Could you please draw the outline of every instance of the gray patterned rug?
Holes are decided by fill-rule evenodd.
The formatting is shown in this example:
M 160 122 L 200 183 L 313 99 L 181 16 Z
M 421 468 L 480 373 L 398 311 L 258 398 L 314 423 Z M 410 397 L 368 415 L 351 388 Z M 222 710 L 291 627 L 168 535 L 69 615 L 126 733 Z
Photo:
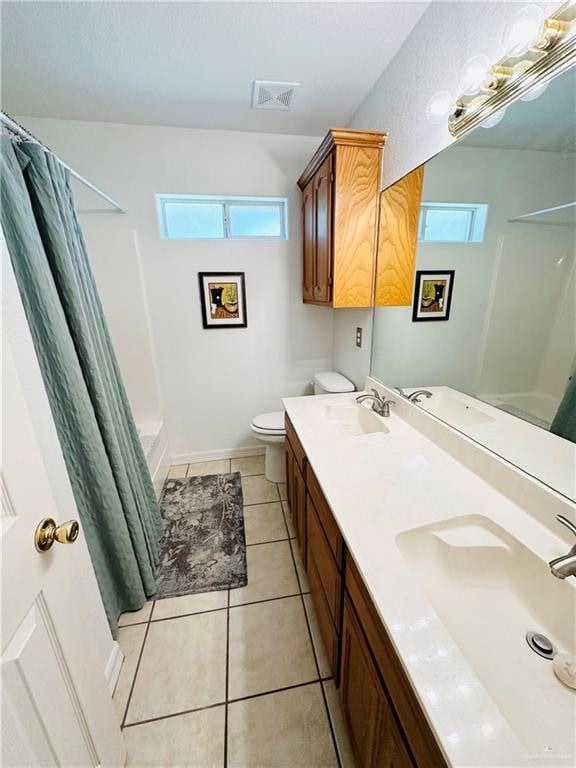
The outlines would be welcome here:
M 162 517 L 163 533 L 161 544 L 161 559 L 157 575 L 157 598 L 221 590 L 245 586 L 247 582 L 246 550 L 243 511 L 243 501 L 240 472 L 166 480 L 160 504 Z

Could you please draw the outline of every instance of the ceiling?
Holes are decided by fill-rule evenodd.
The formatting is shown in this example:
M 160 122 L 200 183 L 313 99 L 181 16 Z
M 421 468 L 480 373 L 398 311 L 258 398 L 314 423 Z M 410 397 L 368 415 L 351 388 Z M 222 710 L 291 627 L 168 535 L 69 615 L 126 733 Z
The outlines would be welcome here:
M 2 2 L 2 108 L 13 115 L 315 135 L 324 133 L 330 126 L 345 126 L 426 9 L 426 2 L 148 2 L 136 0 L 125 2 Z M 290 112 L 251 110 L 251 91 L 254 78 L 301 82 Z
M 509 149 L 543 150 L 565 152 L 576 152 L 576 66 L 571 69 L 556 77 L 539 97 L 531 102 L 517 101 L 508 108 L 502 121 L 490 129 L 478 128 L 461 140 L 460 145 Z

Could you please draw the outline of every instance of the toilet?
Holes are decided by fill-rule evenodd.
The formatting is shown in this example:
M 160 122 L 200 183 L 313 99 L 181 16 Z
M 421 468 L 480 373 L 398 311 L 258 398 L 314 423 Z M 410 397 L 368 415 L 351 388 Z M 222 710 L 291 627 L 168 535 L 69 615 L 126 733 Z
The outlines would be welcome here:
M 277 411 L 259 415 L 254 418 L 251 424 L 251 429 L 255 436 L 264 443 L 266 448 L 265 459 L 265 477 L 272 482 L 285 482 L 285 451 L 284 447 L 285 433 L 284 411 Z M 341 374 L 333 371 L 323 371 L 314 375 L 313 380 L 314 395 L 354 392 L 355 388 L 353 383 Z

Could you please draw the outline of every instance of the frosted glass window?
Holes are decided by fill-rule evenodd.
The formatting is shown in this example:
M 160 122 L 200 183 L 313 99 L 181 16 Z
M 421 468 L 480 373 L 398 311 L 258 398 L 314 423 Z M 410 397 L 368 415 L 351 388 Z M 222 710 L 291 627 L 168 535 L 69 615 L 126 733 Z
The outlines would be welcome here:
M 166 202 L 164 206 L 164 219 L 167 236 L 174 239 L 197 238 L 225 238 L 224 211 L 222 204 L 217 204 L 194 202 L 195 203 Z
M 483 240 L 488 205 L 483 204 L 424 203 L 421 207 L 419 230 L 419 240 L 426 242 L 442 242 L 446 243 L 479 242 Z
M 285 198 L 223 197 L 196 195 L 174 195 L 162 194 L 156 196 L 161 235 L 165 239 L 233 239 L 237 238 L 276 239 L 286 239 L 287 202 Z
M 230 216 L 230 227 L 232 237 L 281 237 L 283 233 L 283 220 L 282 211 L 279 205 L 268 206 L 262 205 L 230 204 L 229 208 Z

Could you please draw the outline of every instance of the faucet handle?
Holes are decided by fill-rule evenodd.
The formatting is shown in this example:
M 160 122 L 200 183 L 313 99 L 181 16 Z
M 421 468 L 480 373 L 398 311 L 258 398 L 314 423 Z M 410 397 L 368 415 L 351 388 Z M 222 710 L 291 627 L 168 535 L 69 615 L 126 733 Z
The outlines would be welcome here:
M 559 514 L 555 516 L 557 521 L 558 521 L 571 531 L 576 536 L 576 525 L 571 521 L 563 515 Z
M 375 388 L 371 388 L 371 392 L 375 395 L 374 396 L 380 400 L 382 399 L 380 394 Z

